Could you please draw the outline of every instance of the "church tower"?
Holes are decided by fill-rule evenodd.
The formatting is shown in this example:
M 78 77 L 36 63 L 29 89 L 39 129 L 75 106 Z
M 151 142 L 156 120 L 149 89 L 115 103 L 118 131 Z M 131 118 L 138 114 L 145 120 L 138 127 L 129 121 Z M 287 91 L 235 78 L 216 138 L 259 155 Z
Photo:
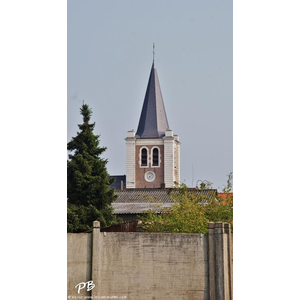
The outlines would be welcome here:
M 173 133 L 169 126 L 163 100 L 156 69 L 153 61 L 143 105 L 137 130 L 137 133 L 133 130 L 127 132 L 126 143 L 126 188 L 171 188 L 175 186 L 175 182 L 180 184 L 180 146 L 179 137 Z

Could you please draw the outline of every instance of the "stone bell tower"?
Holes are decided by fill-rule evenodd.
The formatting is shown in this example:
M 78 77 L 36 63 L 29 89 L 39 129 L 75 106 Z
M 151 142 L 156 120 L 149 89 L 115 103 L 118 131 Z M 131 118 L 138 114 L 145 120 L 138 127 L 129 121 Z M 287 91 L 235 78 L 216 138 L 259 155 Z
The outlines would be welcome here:
M 179 137 L 173 133 L 169 126 L 163 100 L 156 69 L 153 61 L 138 127 L 137 132 L 133 130 L 127 132 L 126 143 L 126 188 L 171 188 L 180 183 L 180 146 Z

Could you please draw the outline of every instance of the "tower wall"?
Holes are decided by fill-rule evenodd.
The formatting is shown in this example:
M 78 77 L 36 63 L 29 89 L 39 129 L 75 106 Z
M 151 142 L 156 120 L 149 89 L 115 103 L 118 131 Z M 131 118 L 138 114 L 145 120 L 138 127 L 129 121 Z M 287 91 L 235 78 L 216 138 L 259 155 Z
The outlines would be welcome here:
M 174 136 L 172 130 L 167 130 L 164 138 L 152 139 L 142 139 L 136 138 L 135 134 L 132 130 L 128 132 L 126 140 L 126 188 L 172 188 L 175 186 L 175 182 L 179 184 L 180 182 L 180 144 L 178 136 Z M 147 149 L 147 161 L 146 165 L 142 165 L 142 149 Z M 155 167 L 153 156 L 153 149 L 158 149 L 158 165 Z M 150 172 L 153 179 L 147 177 Z
M 174 170 L 175 182 L 179 184 L 180 184 L 180 145 L 181 145 L 179 141 L 179 137 L 177 136 L 175 136 L 174 153 L 174 157 L 175 163 Z
M 165 188 L 170 188 L 174 187 L 174 183 L 175 179 L 174 172 L 175 163 L 174 158 L 174 139 L 164 138 L 164 171 L 165 169 L 164 176 Z
M 161 188 L 161 186 L 164 182 L 164 145 L 157 145 L 153 144 L 151 145 L 136 145 L 135 158 L 135 183 L 136 181 L 135 188 Z M 148 166 L 146 167 L 140 166 L 141 158 L 141 148 L 148 148 Z M 152 166 L 152 148 L 159 148 L 159 166 Z M 146 173 L 150 171 L 155 174 L 155 178 L 153 182 L 148 182 L 145 178 Z
M 135 147 L 136 149 L 135 143 L 136 139 L 135 138 L 135 134 L 132 130 L 127 133 L 126 144 L 126 187 L 129 188 L 135 188 Z

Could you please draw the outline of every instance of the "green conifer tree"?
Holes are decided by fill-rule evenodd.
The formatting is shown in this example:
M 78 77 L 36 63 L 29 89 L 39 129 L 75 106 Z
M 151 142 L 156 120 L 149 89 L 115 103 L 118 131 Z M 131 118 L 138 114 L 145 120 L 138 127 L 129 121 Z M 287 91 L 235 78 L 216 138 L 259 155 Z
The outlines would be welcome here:
M 68 232 L 80 232 L 88 230 L 92 228 L 92 224 L 94 220 L 99 220 L 102 226 L 108 226 L 115 223 L 115 217 L 112 213 L 111 203 L 116 197 L 114 190 L 109 188 L 114 180 L 110 179 L 106 168 L 107 160 L 100 157 L 107 148 L 99 146 L 100 136 L 93 133 L 95 123 L 89 124 L 92 113 L 92 111 L 87 104 L 83 104 L 80 110 L 80 112 L 83 117 L 83 124 L 78 125 L 80 132 L 77 132 L 77 136 L 72 138 L 67 145 L 67 149 L 71 152 L 67 165 L 67 185 L 68 207 Z

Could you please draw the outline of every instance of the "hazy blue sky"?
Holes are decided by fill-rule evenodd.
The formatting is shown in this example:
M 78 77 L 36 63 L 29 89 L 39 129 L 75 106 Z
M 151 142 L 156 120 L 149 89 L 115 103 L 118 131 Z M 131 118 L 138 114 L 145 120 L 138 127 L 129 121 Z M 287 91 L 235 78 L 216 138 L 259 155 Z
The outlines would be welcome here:
M 233 135 L 232 78 L 233 62 L 232 58 L 233 30 L 232 1 L 209 0 L 205 1 L 154 1 L 93 1 L 73 0 L 68 2 L 68 80 L 67 84 L 68 98 L 68 141 L 76 135 L 77 125 L 83 121 L 78 111 L 84 100 L 93 110 L 92 121 L 96 122 L 95 133 L 101 135 L 101 145 L 108 148 L 104 155 L 109 160 L 108 171 L 111 175 L 125 174 L 125 139 L 127 130 L 137 129 L 152 62 L 152 43 L 155 42 L 155 60 L 169 124 L 174 133 L 179 135 L 181 143 L 181 180 L 189 186 L 195 186 L 197 180 L 207 180 L 213 182 L 215 188 L 222 188 L 226 182 L 226 175 L 233 170 Z

